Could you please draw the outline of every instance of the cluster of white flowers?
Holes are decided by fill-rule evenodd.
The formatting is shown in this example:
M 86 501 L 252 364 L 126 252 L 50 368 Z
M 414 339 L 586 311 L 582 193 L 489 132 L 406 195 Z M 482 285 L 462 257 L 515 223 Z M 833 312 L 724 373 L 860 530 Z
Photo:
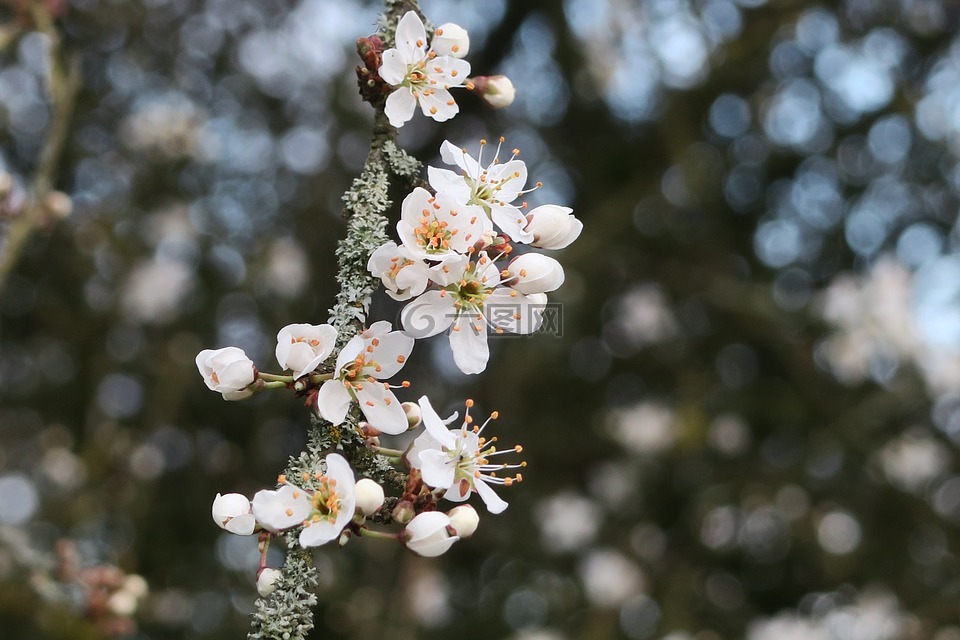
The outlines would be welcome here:
M 401 245 L 391 241 L 378 248 L 369 259 L 368 270 L 381 279 L 390 296 L 397 300 L 412 300 L 400 314 L 404 330 L 414 337 L 425 338 L 447 331 L 456 364 L 463 373 L 474 374 L 484 371 L 489 358 L 488 331 L 527 334 L 539 329 L 548 294 L 564 283 L 564 271 L 558 260 L 532 250 L 512 258 L 515 243 L 548 250 L 566 249 L 581 233 L 582 224 L 567 207 L 545 204 L 525 213 L 526 203 L 518 201 L 526 192 L 527 168 L 515 149 L 507 162 L 500 163 L 501 139 L 492 161 L 484 167 L 482 154 L 487 142 L 481 140 L 478 158 L 445 140 L 440 149 L 442 160 L 460 171 L 428 167 L 429 184 L 435 193 L 418 186 L 403 200 L 397 232 Z
M 355 268 L 381 280 L 388 295 L 399 301 L 409 301 L 401 315 L 403 330 L 394 330 L 389 321 L 374 322 L 347 340 L 333 324 L 290 324 L 278 331 L 275 355 L 283 374 L 265 373 L 237 346 L 199 352 L 195 362 L 207 386 L 229 400 L 242 400 L 268 389 L 290 389 L 306 399 L 340 444 L 311 449 L 305 466 L 292 466 L 278 478 L 276 488 L 258 491 L 251 499 L 239 493 L 218 494 L 211 509 L 214 522 L 236 535 L 259 535 L 261 558 L 256 587 L 263 597 L 278 589 L 284 574 L 265 565 L 269 541 L 284 532 L 294 533 L 300 548 L 316 547 L 336 540 L 341 545 L 358 536 L 396 540 L 418 555 L 432 557 L 445 553 L 457 540 L 471 536 L 480 524 L 476 509 L 465 503 L 474 493 L 494 515 L 508 506 L 493 488 L 521 482 L 525 462 L 503 461 L 500 456 L 521 453 L 520 445 L 500 449 L 484 430 L 500 416 L 495 410 L 481 425 L 474 424 L 469 399 L 458 427 L 450 428 L 458 414 L 442 420 L 425 395 L 416 403 L 400 401 L 393 391 L 410 386 L 408 381 L 392 384 L 413 351 L 415 340 L 449 330 L 455 363 L 466 374 L 483 372 L 488 360 L 487 331 L 526 334 L 539 329 L 547 294 L 564 283 L 564 271 L 556 259 L 528 249 L 513 257 L 515 244 L 547 250 L 564 249 L 579 236 L 583 226 L 566 206 L 545 205 L 526 212 L 527 168 L 515 149 L 506 163 L 499 160 L 503 138 L 491 162 L 484 166 L 483 147 L 477 159 L 446 141 L 440 149 L 443 160 L 459 171 L 428 167 L 429 189 L 417 187 L 402 201 L 397 229 L 399 243 L 390 241 L 373 251 L 365 250 Z M 450 23 L 436 29 L 429 42 L 420 16 L 410 11 L 397 22 L 395 47 L 379 53 L 378 38 L 362 39 L 361 57 L 389 92 L 382 108 L 393 126 L 399 127 L 413 116 L 417 103 L 425 115 L 442 122 L 459 113 L 449 89 L 461 86 L 477 92 L 492 106 L 503 107 L 513 100 L 514 86 L 502 75 L 469 79 L 470 65 L 461 59 L 470 49 L 465 30 Z M 380 437 L 402 434 L 423 425 L 423 432 L 404 450 L 383 448 Z M 386 496 L 387 478 L 404 487 L 400 496 Z M 372 523 L 401 525 L 399 531 L 373 529 Z M 356 432 L 342 438 L 345 428 Z

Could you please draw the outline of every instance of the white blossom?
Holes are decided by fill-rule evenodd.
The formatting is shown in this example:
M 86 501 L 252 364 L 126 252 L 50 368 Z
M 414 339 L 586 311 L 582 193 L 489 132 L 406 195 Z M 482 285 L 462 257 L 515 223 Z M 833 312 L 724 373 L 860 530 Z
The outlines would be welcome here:
M 481 207 L 457 202 L 452 195 L 441 193 L 434 195 L 422 187 L 417 187 L 404 200 L 401 207 L 401 218 L 396 228 L 404 246 L 417 258 L 437 260 L 458 254 L 464 254 L 488 232 L 493 228 Z
M 505 453 L 522 452 L 522 447 L 518 446 L 500 451 L 482 435 L 483 429 L 499 415 L 495 411 L 482 426 L 471 428 L 472 418 L 468 413 L 473 401 L 467 400 L 467 412 L 460 428 L 449 431 L 426 397 L 422 396 L 420 402 L 425 430 L 413 444 L 407 454 L 407 458 L 412 467 L 420 469 L 424 482 L 430 487 L 446 490 L 445 499 L 462 503 L 474 492 L 478 493 L 491 513 L 501 513 L 508 506 L 489 485 L 500 485 L 509 486 L 522 480 L 522 474 L 504 476 L 499 474 L 526 466 L 525 462 L 515 464 L 492 463 L 490 459 Z
M 421 294 L 427 288 L 429 281 L 430 265 L 415 256 L 406 246 L 390 241 L 379 247 L 372 253 L 367 266 L 369 272 L 380 279 L 388 295 L 395 300 L 404 301 Z
M 434 511 L 421 513 L 414 517 L 406 527 L 403 534 L 403 539 L 407 548 L 421 556 L 428 557 L 435 557 L 443 554 L 460 538 L 456 535 L 451 533 L 451 522 L 449 516 L 441 512 Z
M 543 249 L 554 250 L 565 248 L 574 242 L 582 232 L 583 224 L 572 213 L 572 208 L 555 205 L 543 205 L 535 208 L 526 215 L 526 223 L 525 230 L 533 235 L 532 245 Z
M 254 364 L 246 355 L 243 350 L 236 347 L 228 347 L 215 350 L 206 349 L 201 351 L 196 358 L 196 364 L 208 388 L 221 393 L 227 400 L 241 399 L 238 395 L 255 380 L 255 371 Z
M 505 331 L 520 334 L 532 333 L 540 327 L 546 299 L 538 294 L 529 295 L 501 285 L 501 275 L 494 262 L 485 252 L 481 252 L 474 262 L 465 256 L 445 262 L 432 272 L 433 281 L 441 288 L 429 290 L 408 304 L 401 312 L 401 319 L 406 332 L 419 338 L 426 338 L 450 329 L 449 338 L 455 362 L 461 371 L 468 374 L 480 373 L 485 369 L 489 356 L 486 326 L 491 326 L 499 333 Z
M 328 324 L 317 325 L 301 324 L 290 324 L 281 329 L 277 335 L 276 355 L 278 362 L 282 368 L 295 371 L 294 378 L 298 378 L 311 372 L 331 354 L 336 343 L 337 331 L 334 327 Z
M 457 147 L 448 141 L 442 143 L 440 151 L 443 162 L 459 169 L 461 173 L 434 167 L 428 167 L 428 176 L 430 184 L 438 194 L 450 194 L 460 203 L 481 206 L 493 223 L 514 241 L 528 243 L 534 239 L 533 233 L 525 230 L 528 221 L 514 201 L 526 192 L 524 188 L 527 178 L 527 169 L 525 163 L 517 158 L 519 151 L 515 149 L 510 160 L 504 163 L 499 162 L 500 144 L 492 162 L 484 168 L 482 154 L 487 141 L 481 139 L 481 150 L 476 160 L 466 150 Z
M 255 494 L 252 504 L 252 510 L 258 522 L 266 529 L 277 532 L 303 525 L 298 539 L 302 547 L 319 546 L 337 538 L 353 517 L 356 503 L 354 474 L 349 464 L 340 454 L 331 453 L 326 458 L 326 472 L 316 480 L 317 489 L 307 490 L 288 483 L 275 490 L 262 490 Z
M 463 85 L 470 73 L 470 64 L 449 55 L 442 55 L 436 50 L 428 50 L 426 32 L 422 22 L 415 12 L 409 11 L 399 20 L 396 31 L 396 47 L 383 52 L 379 74 L 385 82 L 396 88 L 387 98 L 384 111 L 393 127 L 400 127 L 411 119 L 418 103 L 424 115 L 440 122 L 448 120 L 458 113 L 459 109 L 449 89 Z M 457 37 L 451 37 L 450 41 L 443 37 L 438 45 L 441 51 L 462 45 L 452 42 Z M 448 25 L 450 33 L 454 35 L 453 25 Z M 464 31 L 462 37 L 467 38 Z
M 215 522 L 222 528 L 232 533 L 240 535 L 248 535 L 253 533 L 256 525 L 256 519 L 252 513 L 250 501 L 243 495 L 236 493 L 230 493 L 222 495 L 218 493 L 212 505 L 212 516 Z
M 380 321 L 350 340 L 338 354 L 333 379 L 324 382 L 317 395 L 317 409 L 321 416 L 335 425 L 341 424 L 345 419 L 351 403 L 356 400 L 367 421 L 381 432 L 393 435 L 405 432 L 408 428 L 407 418 L 401 405 L 388 384 L 380 381 L 389 379 L 399 372 L 413 348 L 414 339 L 398 331 L 391 331 L 390 322 Z

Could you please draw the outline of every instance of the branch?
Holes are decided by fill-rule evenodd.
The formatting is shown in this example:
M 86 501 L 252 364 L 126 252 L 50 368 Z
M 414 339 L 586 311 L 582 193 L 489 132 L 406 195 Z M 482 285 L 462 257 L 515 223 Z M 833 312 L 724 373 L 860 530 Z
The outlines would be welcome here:
M 72 58 L 68 65 L 64 59 L 60 38 L 46 4 L 37 2 L 30 5 L 33 20 L 39 31 L 48 37 L 50 66 L 47 82 L 47 88 L 52 110 L 51 122 L 39 158 L 30 189 L 31 197 L 26 207 L 9 225 L 4 244 L 0 249 L 0 290 L 22 254 L 30 237 L 47 218 L 45 208 L 46 199 L 52 192 L 56 173 L 68 134 L 81 82 L 78 61 Z

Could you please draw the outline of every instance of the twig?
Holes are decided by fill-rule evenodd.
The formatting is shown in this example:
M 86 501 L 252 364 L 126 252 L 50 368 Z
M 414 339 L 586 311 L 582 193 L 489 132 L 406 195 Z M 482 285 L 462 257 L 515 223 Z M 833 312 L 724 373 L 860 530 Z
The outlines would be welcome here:
M 48 37 L 49 45 L 48 55 L 50 63 L 46 87 L 52 110 L 51 122 L 38 161 L 30 187 L 30 199 L 24 209 L 9 225 L 4 243 L 0 248 L 0 291 L 22 254 L 30 237 L 45 220 L 44 203 L 48 195 L 52 192 L 56 173 L 68 134 L 81 82 L 78 61 L 73 57 L 69 63 L 65 61 L 60 38 L 55 26 L 53 17 L 44 3 L 36 2 L 31 5 L 31 15 L 38 30 Z

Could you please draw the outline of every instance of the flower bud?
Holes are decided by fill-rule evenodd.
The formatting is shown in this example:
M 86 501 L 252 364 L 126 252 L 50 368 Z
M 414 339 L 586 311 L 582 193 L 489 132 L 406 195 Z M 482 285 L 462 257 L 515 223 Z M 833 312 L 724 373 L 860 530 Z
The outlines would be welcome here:
M 147 581 L 141 576 L 137 574 L 130 574 L 125 578 L 122 589 L 129 592 L 139 599 L 145 597 L 149 591 L 149 587 Z
M 583 227 L 582 223 L 572 214 L 572 209 L 556 205 L 542 205 L 532 210 L 526 215 L 527 223 L 525 230 L 535 235 L 532 246 L 550 250 L 562 249 L 568 246 L 579 237 Z
M 506 284 L 521 293 L 526 294 L 544 293 L 552 291 L 560 287 L 564 281 L 564 273 L 562 267 L 558 261 L 550 257 L 536 253 L 530 253 L 517 257 L 508 264 L 509 278 Z
M 298 378 L 312 371 L 329 356 L 335 346 L 337 331 L 332 325 L 326 324 L 319 325 L 299 324 L 293 324 L 283 327 L 277 334 L 276 355 L 278 362 L 282 368 L 295 371 L 294 377 Z
M 419 404 L 411 402 L 404 402 L 402 405 L 404 411 L 409 425 L 408 430 L 416 429 L 422 422 L 422 416 Z
M 227 347 L 222 349 L 212 350 L 207 349 L 200 352 L 195 359 L 197 367 L 209 389 L 223 393 L 237 392 L 242 390 L 255 381 L 255 369 L 253 363 L 242 350 L 236 347 Z
M 403 534 L 403 540 L 408 549 L 423 557 L 436 557 L 446 552 L 459 537 L 450 533 L 451 525 L 450 517 L 441 512 L 433 511 L 419 514 L 406 527 Z
M 469 505 L 461 505 L 448 512 L 451 526 L 460 538 L 468 538 L 476 531 L 479 521 L 479 517 L 475 509 Z
M 491 107 L 497 109 L 504 108 L 512 104 L 515 98 L 516 90 L 511 80 L 507 76 L 499 75 L 494 76 L 480 76 L 470 79 L 473 87 L 472 91 L 483 99 Z
M 414 518 L 415 512 L 413 504 L 408 500 L 400 500 L 395 506 L 392 512 L 392 516 L 393 520 L 401 524 L 405 524 L 409 522 Z
M 467 31 L 458 25 L 451 23 L 445 23 L 437 28 L 431 41 L 431 49 L 439 55 L 445 55 L 457 58 L 462 58 L 466 56 L 469 50 L 469 39 Z
M 218 493 L 212 505 L 212 516 L 215 522 L 222 528 L 232 533 L 240 535 L 248 535 L 253 533 L 256 525 L 256 520 L 252 513 L 250 501 L 243 495 L 236 493 L 230 493 L 222 495 Z
M 111 595 L 107 602 L 107 607 L 111 613 L 117 616 L 124 617 L 131 617 L 136 613 L 138 606 L 138 599 L 136 595 L 124 589 L 120 589 Z
M 73 204 L 71 198 L 65 193 L 58 191 L 51 191 L 43 200 L 43 207 L 50 216 L 55 219 L 65 219 L 73 212 Z
M 256 585 L 258 593 L 262 597 L 266 597 L 275 591 L 277 587 L 277 583 L 282 574 L 280 570 L 273 568 L 266 567 L 261 569 L 257 577 Z
M 382 486 L 373 480 L 368 478 L 362 478 L 355 484 L 356 509 L 365 516 L 370 516 L 377 512 L 383 505 L 385 496 Z

